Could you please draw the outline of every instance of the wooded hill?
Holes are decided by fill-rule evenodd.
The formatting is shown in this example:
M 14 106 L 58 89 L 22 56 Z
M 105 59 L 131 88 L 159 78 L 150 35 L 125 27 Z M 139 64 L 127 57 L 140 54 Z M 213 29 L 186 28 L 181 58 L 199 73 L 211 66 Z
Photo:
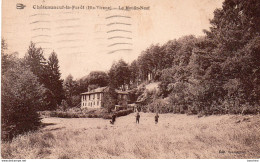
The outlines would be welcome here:
M 260 2 L 256 0 L 249 1 L 235 0 L 225 0 L 221 9 L 216 9 L 214 13 L 214 18 L 210 21 L 211 25 L 210 30 L 205 30 L 205 36 L 197 37 L 191 35 L 182 37 L 178 39 L 171 40 L 163 44 L 158 44 L 152 45 L 142 52 L 140 56 L 129 65 L 122 60 L 113 64 L 108 74 L 108 77 L 116 88 L 122 87 L 124 89 L 126 85 L 132 89 L 133 94 L 138 95 L 139 90 L 134 88 L 143 83 L 159 81 L 159 92 L 156 93 L 147 104 L 153 102 L 158 105 L 157 100 L 167 98 L 167 102 L 162 102 L 160 108 L 162 112 L 187 113 L 195 114 L 200 113 L 206 114 L 243 113 L 255 113 L 259 112 L 260 91 L 260 38 L 259 34 L 260 30 Z

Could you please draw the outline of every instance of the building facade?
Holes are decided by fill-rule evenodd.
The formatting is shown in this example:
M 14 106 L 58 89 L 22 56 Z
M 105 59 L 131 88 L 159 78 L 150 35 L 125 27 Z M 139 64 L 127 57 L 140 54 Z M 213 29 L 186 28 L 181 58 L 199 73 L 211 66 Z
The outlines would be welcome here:
M 108 92 L 108 87 L 102 87 L 81 94 L 81 108 L 102 108 L 104 107 L 104 103 L 106 102 L 104 98 L 104 94 Z M 116 92 L 118 96 L 118 100 L 119 104 L 126 104 L 127 106 L 128 96 L 128 92 L 124 91 L 116 90 Z

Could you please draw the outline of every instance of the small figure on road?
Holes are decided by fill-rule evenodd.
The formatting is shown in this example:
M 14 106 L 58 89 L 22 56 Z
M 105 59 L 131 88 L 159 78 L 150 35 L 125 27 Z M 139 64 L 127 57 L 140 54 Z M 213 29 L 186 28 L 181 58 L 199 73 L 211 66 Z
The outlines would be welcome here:
M 140 124 L 139 123 L 139 121 L 140 117 L 139 112 L 137 112 L 136 119 L 136 123 Z
M 157 112 L 155 116 L 155 124 L 159 123 L 158 122 L 159 117 L 158 112 Z
M 116 120 L 116 115 L 114 113 L 112 116 L 112 120 L 109 122 L 112 124 L 114 124 Z

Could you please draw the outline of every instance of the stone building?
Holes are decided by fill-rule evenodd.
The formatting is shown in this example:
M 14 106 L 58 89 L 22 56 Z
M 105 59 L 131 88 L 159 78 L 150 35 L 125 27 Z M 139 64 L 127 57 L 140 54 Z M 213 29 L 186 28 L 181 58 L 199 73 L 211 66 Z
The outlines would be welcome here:
M 102 87 L 95 89 L 88 92 L 82 93 L 81 94 L 81 108 L 102 108 L 104 107 L 104 103 L 106 102 L 104 98 L 104 94 L 108 92 L 108 87 Z M 126 104 L 126 106 L 129 99 L 128 98 L 128 92 L 119 90 L 115 90 L 118 96 L 118 103 L 121 104 Z

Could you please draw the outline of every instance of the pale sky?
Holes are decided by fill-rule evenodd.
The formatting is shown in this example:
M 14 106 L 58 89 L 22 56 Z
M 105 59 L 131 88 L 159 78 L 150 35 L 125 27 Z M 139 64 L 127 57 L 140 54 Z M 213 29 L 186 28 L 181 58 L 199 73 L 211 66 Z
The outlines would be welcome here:
M 202 29 L 208 29 L 210 25 L 209 21 L 213 16 L 213 11 L 217 8 L 221 8 L 223 0 L 115 0 L 45 0 L 3 0 L 2 5 L 2 36 L 8 43 L 9 52 L 18 52 L 20 57 L 24 57 L 31 40 L 44 49 L 46 59 L 54 49 L 58 56 L 62 79 L 71 73 L 75 79 L 85 76 L 94 70 L 99 70 L 108 71 L 113 62 L 121 58 L 129 63 L 138 57 L 140 53 L 152 44 L 162 44 L 170 40 L 186 35 L 192 34 L 196 36 L 203 35 Z M 34 9 L 37 5 L 54 6 L 71 6 L 79 7 L 79 9 Z M 149 10 L 134 10 L 128 11 L 122 10 L 118 10 L 119 6 L 140 6 L 149 7 Z M 17 2 L 27 6 L 23 9 L 16 9 Z M 96 6 L 105 7 L 117 8 L 113 10 L 100 9 Z M 92 6 L 96 8 L 89 10 L 86 6 Z

